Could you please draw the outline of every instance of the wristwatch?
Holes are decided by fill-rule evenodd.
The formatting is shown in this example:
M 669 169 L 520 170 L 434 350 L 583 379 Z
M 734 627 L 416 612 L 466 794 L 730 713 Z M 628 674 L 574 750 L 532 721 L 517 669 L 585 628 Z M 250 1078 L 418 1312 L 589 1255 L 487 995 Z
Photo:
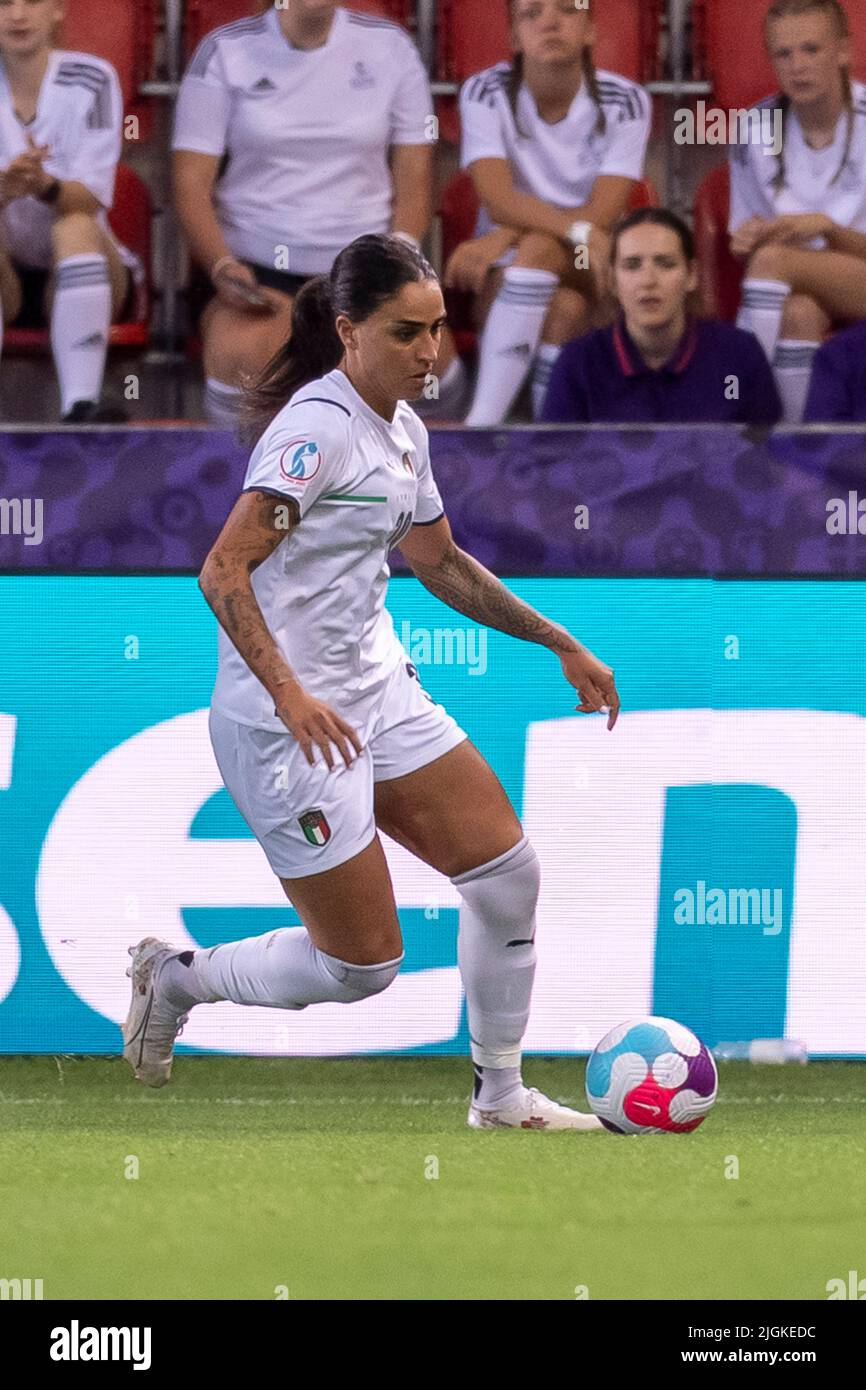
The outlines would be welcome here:
M 575 248 L 577 248 L 583 245 L 588 245 L 593 226 L 589 220 L 575 221 L 568 230 L 568 239 Z
M 58 201 L 61 191 L 62 186 L 60 180 L 54 178 L 50 184 L 37 196 L 38 200 L 48 204 L 53 204 Z

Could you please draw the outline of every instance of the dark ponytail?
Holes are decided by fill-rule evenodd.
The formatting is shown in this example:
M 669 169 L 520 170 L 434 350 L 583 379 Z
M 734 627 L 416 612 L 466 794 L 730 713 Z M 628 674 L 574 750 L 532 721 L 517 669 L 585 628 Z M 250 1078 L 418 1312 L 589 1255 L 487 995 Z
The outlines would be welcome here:
M 247 382 L 240 410 L 241 438 L 245 444 L 252 445 L 299 389 L 340 366 L 345 350 L 334 325 L 341 314 L 356 324 L 362 323 L 407 284 L 438 277 L 422 253 L 400 238 L 387 235 L 365 235 L 355 240 L 338 255 L 329 275 L 317 275 L 303 285 L 293 304 L 290 336 L 255 378 Z
M 248 382 L 240 409 L 241 437 L 245 444 L 253 444 L 294 393 L 304 385 L 334 369 L 343 358 L 343 346 L 336 331 L 329 276 L 319 275 L 305 282 L 293 303 L 290 336 L 266 364 L 257 377 Z

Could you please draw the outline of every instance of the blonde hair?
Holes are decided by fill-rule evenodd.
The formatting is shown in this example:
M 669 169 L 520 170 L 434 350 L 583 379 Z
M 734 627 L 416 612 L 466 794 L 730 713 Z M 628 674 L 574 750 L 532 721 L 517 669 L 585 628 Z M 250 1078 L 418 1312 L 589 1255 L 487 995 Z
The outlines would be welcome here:
M 767 12 L 764 23 L 765 35 L 769 48 L 769 34 L 771 23 L 778 19 L 801 15 L 817 11 L 830 17 L 835 26 L 837 38 L 841 40 L 850 39 L 851 31 L 848 14 L 841 0 L 774 0 Z M 831 186 L 837 182 L 848 162 L 852 148 L 855 126 L 854 98 L 850 67 L 842 67 L 843 93 L 847 114 L 847 127 L 846 140 L 841 162 L 831 182 Z M 777 170 L 773 183 L 777 191 L 785 186 L 786 180 L 784 132 L 791 107 L 791 99 L 782 93 L 776 108 L 782 112 L 782 141 Z

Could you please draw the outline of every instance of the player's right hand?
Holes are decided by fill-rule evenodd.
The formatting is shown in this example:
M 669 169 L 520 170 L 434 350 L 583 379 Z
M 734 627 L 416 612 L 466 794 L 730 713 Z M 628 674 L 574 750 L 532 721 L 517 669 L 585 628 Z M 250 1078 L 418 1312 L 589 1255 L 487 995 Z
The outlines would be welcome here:
M 509 233 L 504 234 L 500 228 L 478 237 L 468 240 L 459 245 L 451 255 L 446 265 L 443 282 L 446 288 L 479 294 L 483 291 L 488 273 L 507 248 L 512 239 Z
M 354 728 L 326 704 L 301 691 L 290 695 L 285 695 L 275 707 L 275 712 L 298 741 L 310 766 L 315 764 L 314 747 L 321 750 L 329 770 L 333 770 L 335 765 L 331 744 L 335 744 L 347 767 L 351 767 L 356 759 L 349 758 L 349 743 L 355 748 L 357 757 L 363 752 L 360 739 Z
M 218 296 L 224 303 L 236 310 L 248 312 L 273 312 L 271 301 L 258 284 L 255 274 L 250 268 L 239 261 L 231 261 L 224 264 L 212 281 Z

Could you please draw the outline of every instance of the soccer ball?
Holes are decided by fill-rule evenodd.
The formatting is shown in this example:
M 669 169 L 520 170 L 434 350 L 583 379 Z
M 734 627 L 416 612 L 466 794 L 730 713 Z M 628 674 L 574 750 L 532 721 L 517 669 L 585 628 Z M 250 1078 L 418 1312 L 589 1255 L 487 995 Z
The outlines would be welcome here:
M 586 1074 L 586 1088 L 589 1105 L 608 1130 L 623 1134 L 638 1134 L 692 1131 L 700 1125 L 716 1099 L 718 1080 L 714 1059 L 704 1044 L 685 1026 L 666 1018 L 649 1016 L 628 1021 L 611 1030 L 598 1044 L 589 1059 Z

